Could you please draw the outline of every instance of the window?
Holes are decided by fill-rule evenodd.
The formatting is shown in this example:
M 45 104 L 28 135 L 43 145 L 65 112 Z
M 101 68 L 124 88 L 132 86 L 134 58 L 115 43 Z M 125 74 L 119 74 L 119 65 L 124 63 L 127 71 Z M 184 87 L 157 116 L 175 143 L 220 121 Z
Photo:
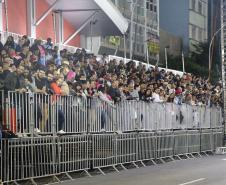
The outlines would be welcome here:
M 195 7 L 196 3 L 196 0 L 192 0 L 192 9 L 195 10 L 196 9 L 196 5 Z
M 202 2 L 200 1 L 198 1 L 198 11 L 201 15 L 202 13 Z
M 141 53 L 144 53 L 144 45 L 141 45 Z
M 157 12 L 157 6 L 154 6 L 154 12 Z
M 199 29 L 198 36 L 199 41 L 203 41 L 203 31 L 200 27 Z
M 153 4 L 150 4 L 150 11 L 153 11 Z
M 192 27 L 192 38 L 196 40 L 196 28 L 193 24 Z
M 146 9 L 149 9 L 149 2 L 147 2 L 146 5 Z
M 140 46 L 141 45 L 137 44 L 137 52 L 140 53 Z

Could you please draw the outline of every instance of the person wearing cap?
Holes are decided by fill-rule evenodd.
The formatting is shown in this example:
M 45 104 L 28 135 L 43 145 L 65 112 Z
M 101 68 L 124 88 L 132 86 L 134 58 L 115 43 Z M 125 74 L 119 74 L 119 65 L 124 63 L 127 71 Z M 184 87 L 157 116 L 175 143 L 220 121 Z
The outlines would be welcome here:
M 65 80 L 67 77 L 68 72 L 69 74 L 70 69 L 69 65 L 70 65 L 69 61 L 65 60 L 63 60 L 62 65 L 62 66 L 59 70 L 62 75 L 63 73 Z
M 44 47 L 47 51 L 52 50 L 53 47 L 52 40 L 51 38 L 47 38 L 47 41 L 45 45 L 44 46 Z
M 175 90 L 175 95 L 176 95 L 174 99 L 174 103 L 177 105 L 182 105 L 183 97 L 182 93 L 182 89 L 183 88 L 179 87 Z

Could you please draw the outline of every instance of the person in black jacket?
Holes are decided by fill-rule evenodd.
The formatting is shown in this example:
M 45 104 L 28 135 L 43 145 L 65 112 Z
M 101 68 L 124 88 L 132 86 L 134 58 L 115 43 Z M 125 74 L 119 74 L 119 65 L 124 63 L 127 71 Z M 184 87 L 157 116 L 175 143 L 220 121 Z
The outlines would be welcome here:
M 112 85 L 108 90 L 108 93 L 111 97 L 115 103 L 121 101 L 121 95 L 120 91 L 118 87 L 118 81 L 114 81 L 113 80 Z
M 4 62 L 3 65 L 3 71 L 2 80 L 4 81 L 4 85 L 3 89 L 4 89 L 6 95 L 8 92 L 9 91 L 15 91 L 17 81 L 17 77 L 15 73 L 11 72 L 10 64 L 8 62 Z

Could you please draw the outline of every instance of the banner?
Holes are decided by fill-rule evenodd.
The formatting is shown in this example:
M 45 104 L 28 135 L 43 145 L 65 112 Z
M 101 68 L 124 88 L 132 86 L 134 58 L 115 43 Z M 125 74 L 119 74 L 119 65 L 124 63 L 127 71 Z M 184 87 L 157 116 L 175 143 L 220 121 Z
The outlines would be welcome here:
M 110 43 L 115 46 L 119 46 L 120 44 L 120 37 L 118 36 L 110 36 L 109 40 L 109 44 Z

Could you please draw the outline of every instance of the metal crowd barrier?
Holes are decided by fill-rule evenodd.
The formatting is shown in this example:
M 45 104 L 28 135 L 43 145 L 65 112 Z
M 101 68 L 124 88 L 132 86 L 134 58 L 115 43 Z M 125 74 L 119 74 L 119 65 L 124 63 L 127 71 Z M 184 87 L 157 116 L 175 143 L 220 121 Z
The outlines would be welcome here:
M 135 164 L 138 161 L 158 159 L 191 153 L 197 153 L 210 151 L 214 151 L 215 148 L 222 146 L 223 138 L 223 128 L 219 129 L 192 130 L 178 131 L 143 132 L 118 134 L 111 133 L 107 134 L 89 134 L 57 137 L 53 136 L 35 137 L 8 139 L 4 139 L 0 141 L 0 181 L 5 182 L 9 182 L 41 177 L 56 175 L 63 173 L 106 167 L 126 164 L 131 163 Z
M 88 143 L 88 136 L 86 135 L 82 136 L 76 135 L 74 136 L 67 136 L 59 138 L 57 137 L 26 138 L 8 139 L 10 140 L 5 139 L 1 141 L 1 145 L 0 149 L 1 153 L 0 158 L 0 179 L 3 182 L 7 182 L 23 180 L 33 178 L 42 177 L 59 174 L 63 172 L 68 172 L 73 171 L 84 170 L 89 168 Z
M 67 133 L 90 133 L 111 132 L 151 131 L 168 130 L 182 130 L 220 128 L 222 127 L 222 116 L 221 109 L 217 107 L 195 106 L 191 106 L 186 104 L 178 105 L 170 103 L 149 103 L 141 101 L 123 101 L 113 105 L 111 105 L 97 98 L 88 98 L 73 96 L 62 96 L 33 93 L 28 93 L 8 92 L 7 96 L 2 92 L 0 97 L 2 101 L 1 105 L 2 121 L 4 127 L 14 132 L 14 133 L 31 134 L 38 128 L 41 132 L 41 133 L 55 135 L 58 131 L 63 130 Z
M 93 133 L 98 132 L 99 132 L 102 130 L 109 132 L 113 132 L 117 129 L 116 126 L 116 106 L 112 105 L 109 104 L 97 98 L 88 99 L 88 105 L 89 123 L 89 132 Z

